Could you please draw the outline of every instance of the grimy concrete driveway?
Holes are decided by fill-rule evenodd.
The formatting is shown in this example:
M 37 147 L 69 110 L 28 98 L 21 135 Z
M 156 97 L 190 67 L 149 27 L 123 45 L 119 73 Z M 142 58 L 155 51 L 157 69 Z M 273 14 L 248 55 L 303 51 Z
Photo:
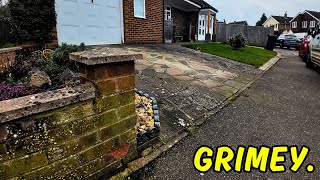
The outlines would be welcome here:
M 146 167 L 131 177 L 131 179 L 246 179 L 313 179 L 317 180 L 320 179 L 320 138 L 319 134 L 320 130 L 320 73 L 314 70 L 307 69 L 299 57 L 295 56 L 286 56 L 285 59 L 281 60 L 269 71 L 249 89 L 244 92 L 238 99 L 215 115 L 210 117 L 208 121 L 192 136 L 187 137 Z M 238 145 L 246 146 L 250 145 L 259 147 L 263 145 L 272 146 L 276 145 L 303 146 L 307 146 L 312 149 L 308 157 L 301 170 L 297 173 L 288 172 L 275 174 L 270 172 L 264 173 L 257 171 L 250 173 L 215 173 L 210 170 L 207 174 L 202 174 L 196 171 L 193 166 L 193 156 L 197 148 L 202 145 L 206 145 L 214 148 L 221 145 L 228 145 L 235 149 Z M 312 163 L 315 167 L 315 171 L 311 174 L 306 172 L 306 164 Z M 291 164 L 290 160 L 287 160 L 286 164 Z M 286 154 L 287 159 L 290 155 Z
M 251 66 L 225 59 L 208 55 L 176 45 L 156 44 L 158 45 L 132 46 L 125 46 L 129 50 L 143 53 L 144 59 L 136 61 L 136 70 L 137 88 L 150 94 L 158 99 L 160 108 L 161 128 L 161 140 L 165 142 L 180 132 L 197 123 L 198 120 L 203 120 L 224 101 L 244 87 L 256 77 L 261 71 Z

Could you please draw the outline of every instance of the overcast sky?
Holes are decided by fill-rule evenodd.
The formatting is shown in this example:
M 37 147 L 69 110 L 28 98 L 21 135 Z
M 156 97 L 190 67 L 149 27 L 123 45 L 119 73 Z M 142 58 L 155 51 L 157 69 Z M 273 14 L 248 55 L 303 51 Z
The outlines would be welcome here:
M 261 17 L 263 13 L 266 13 L 267 18 L 271 15 L 284 15 L 285 12 L 288 11 L 288 16 L 292 17 L 296 16 L 298 12 L 301 12 L 305 10 L 309 10 L 320 11 L 319 0 L 205 0 L 220 11 L 217 16 L 218 21 L 223 21 L 224 18 L 228 22 L 247 20 L 250 25 L 254 25 Z
M 2 0 L 3 5 L 4 4 L 7 3 L 8 0 Z

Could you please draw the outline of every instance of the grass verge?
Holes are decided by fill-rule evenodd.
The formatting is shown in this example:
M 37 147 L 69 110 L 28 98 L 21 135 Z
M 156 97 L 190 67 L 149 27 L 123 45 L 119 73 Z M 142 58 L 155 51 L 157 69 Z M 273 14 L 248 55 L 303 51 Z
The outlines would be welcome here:
M 214 55 L 233 60 L 247 64 L 251 65 L 258 68 L 260 67 L 278 54 L 274 51 L 270 51 L 260 48 L 246 46 L 246 47 L 239 50 L 234 50 L 231 46 L 227 44 L 217 43 L 207 43 L 205 44 L 198 44 L 184 45 L 184 47 L 190 48 L 192 49 L 199 50 L 202 52 Z

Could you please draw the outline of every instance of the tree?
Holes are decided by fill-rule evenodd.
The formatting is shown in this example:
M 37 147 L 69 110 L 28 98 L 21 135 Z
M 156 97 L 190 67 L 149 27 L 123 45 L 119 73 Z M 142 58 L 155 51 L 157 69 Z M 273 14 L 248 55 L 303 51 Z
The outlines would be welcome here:
M 260 19 L 256 24 L 256 26 L 262 26 L 263 24 L 267 19 L 266 15 L 265 14 L 264 12 L 262 16 Z
M 15 42 L 20 42 L 33 41 L 41 45 L 45 44 L 46 41 L 50 40 L 50 36 L 49 33 L 53 28 L 56 24 L 55 4 L 55 0 L 9 0 L 8 6 L 10 10 L 12 21 L 13 30 L 12 31 L 12 40 Z
M 0 5 L 0 20 L 8 22 L 10 19 L 10 11 L 8 5 L 2 5 L 2 6 Z M 3 0 L 1 3 L 1 0 L 0 0 L 0 4 L 3 3 Z

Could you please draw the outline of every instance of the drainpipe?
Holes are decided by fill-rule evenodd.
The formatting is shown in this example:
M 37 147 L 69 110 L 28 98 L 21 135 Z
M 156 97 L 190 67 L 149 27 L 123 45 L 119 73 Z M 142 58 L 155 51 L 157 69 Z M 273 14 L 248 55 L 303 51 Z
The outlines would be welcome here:
M 163 43 L 165 43 L 165 20 L 164 16 L 165 12 L 165 0 L 163 0 L 163 10 L 162 14 L 163 24 Z

